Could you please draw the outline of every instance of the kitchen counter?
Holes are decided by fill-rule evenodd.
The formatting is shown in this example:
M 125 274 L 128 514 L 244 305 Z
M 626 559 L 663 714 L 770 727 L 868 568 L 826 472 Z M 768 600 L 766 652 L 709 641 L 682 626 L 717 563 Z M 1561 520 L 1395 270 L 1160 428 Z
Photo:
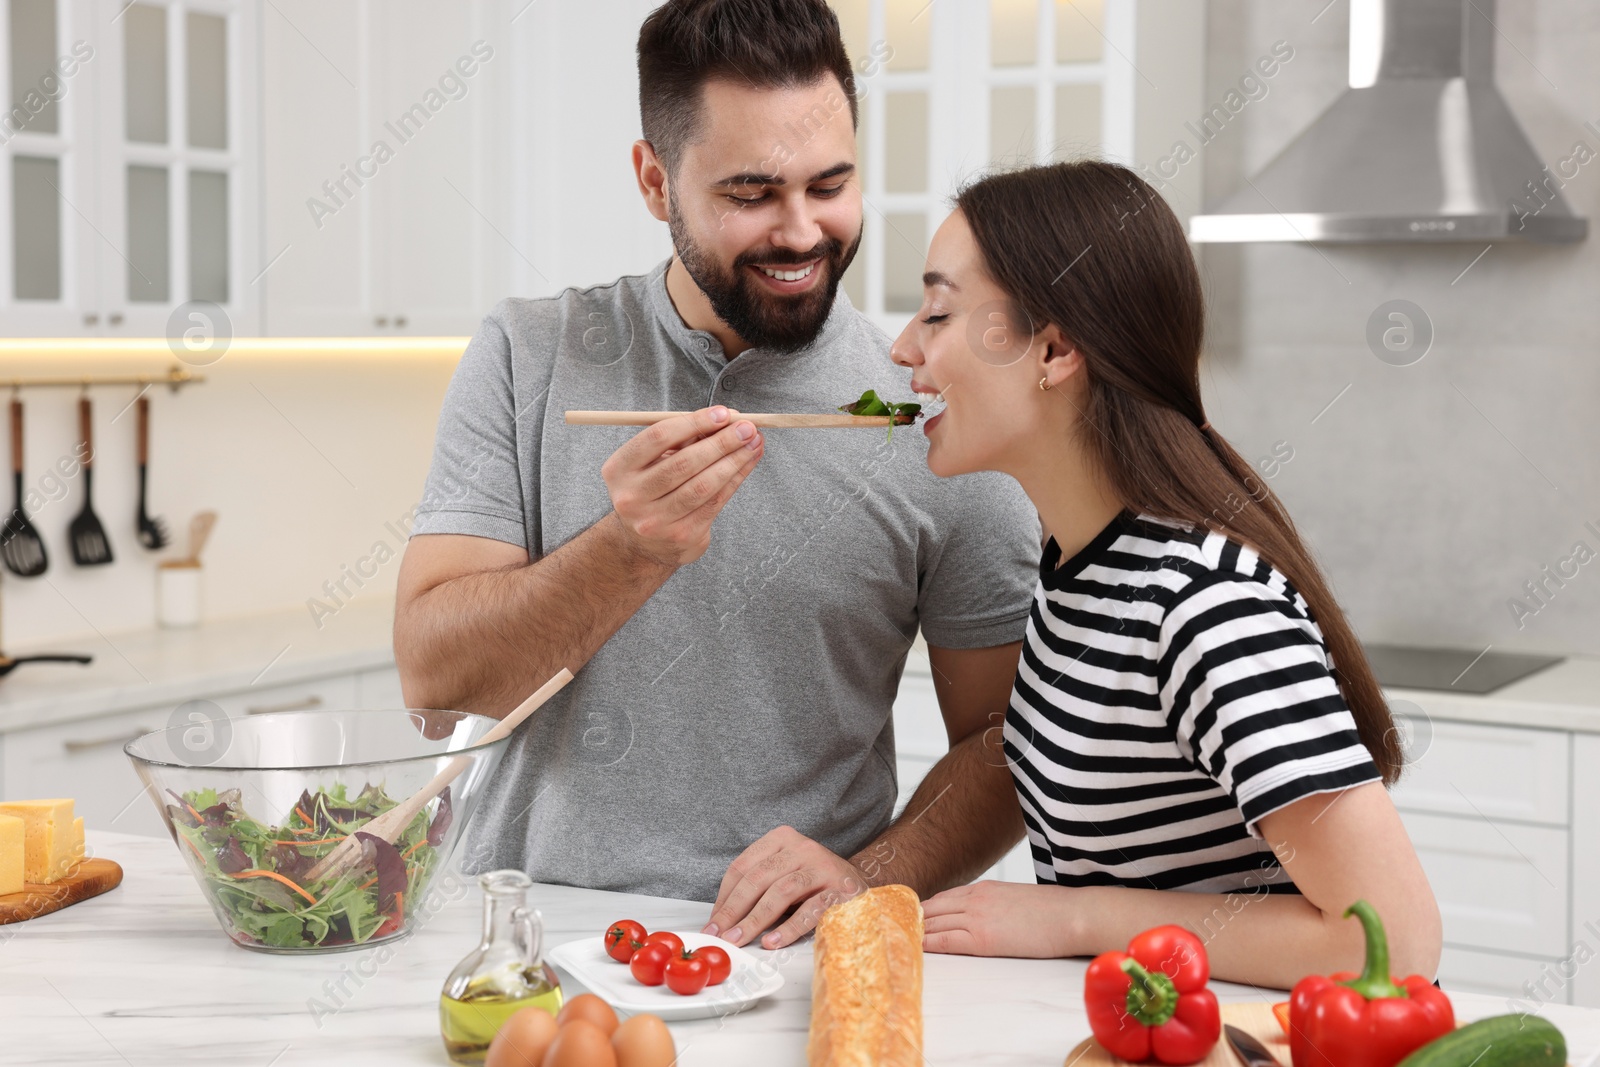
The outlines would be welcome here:
M 397 945 L 308 957 L 267 956 L 238 948 L 224 937 L 170 840 L 91 832 L 89 849 L 123 864 L 127 874 L 121 888 L 53 915 L 0 929 L 0 1027 L 0 1064 L 233 1064 L 266 1067 L 446 1064 L 437 1030 L 437 998 L 444 976 L 478 940 L 482 896 L 470 879 L 437 882 L 438 903 L 415 934 Z M 926 1064 L 1057 1064 L 1088 1031 L 1080 997 L 1086 961 L 985 959 L 928 955 L 925 967 Z M 809 939 L 785 951 L 756 953 L 779 969 L 787 981 L 780 993 L 739 1015 L 671 1025 L 684 1067 L 804 1065 L 812 949 Z M 552 886 L 535 886 L 530 898 L 544 915 L 547 945 L 596 936 L 606 923 L 627 916 L 654 927 L 699 929 L 708 911 L 705 904 Z M 1566 1033 L 1574 1067 L 1590 1067 L 1600 1051 L 1600 1012 L 1550 1005 L 1544 1013 Z M 1458 1015 L 1468 1020 L 1509 1011 L 1504 999 L 1453 993 Z M 1216 982 L 1222 1000 L 1281 999 L 1281 993 Z
M 1405 699 L 1423 708 L 1433 718 L 1501 725 L 1592 733 L 1600 733 L 1600 658 L 1574 656 L 1486 695 L 1395 688 L 1384 690 L 1392 702 Z M 1406 709 L 1396 708 L 1398 714 Z
M 353 599 L 319 628 L 305 608 L 204 622 L 193 629 L 152 628 L 107 634 L 87 640 L 51 643 L 48 647 L 16 647 L 6 650 L 15 657 L 38 651 L 79 651 L 94 655 L 94 662 L 87 666 L 64 664 L 24 664 L 0 681 L 0 732 L 103 716 L 135 708 L 179 703 L 201 693 L 222 693 L 256 686 L 269 687 L 392 665 L 393 599 L 375 596 Z
M 188 631 L 153 628 L 109 634 L 67 644 L 96 656 L 92 666 L 29 664 L 0 680 L 0 733 L 47 724 L 75 721 L 158 704 L 175 704 L 196 695 L 292 684 L 333 675 L 392 666 L 393 599 L 377 596 L 354 599 L 319 628 L 304 608 L 206 622 Z M 1391 688 L 1385 691 L 1392 701 L 1409 701 L 1434 718 L 1600 734 L 1600 658 L 1575 657 L 1486 695 Z M 932 681 L 926 645 L 919 635 L 908 655 L 904 674 L 909 679 Z M 49 649 L 20 645 L 8 650 L 12 655 L 69 649 L 55 641 Z M 1397 712 L 1416 714 L 1402 705 Z

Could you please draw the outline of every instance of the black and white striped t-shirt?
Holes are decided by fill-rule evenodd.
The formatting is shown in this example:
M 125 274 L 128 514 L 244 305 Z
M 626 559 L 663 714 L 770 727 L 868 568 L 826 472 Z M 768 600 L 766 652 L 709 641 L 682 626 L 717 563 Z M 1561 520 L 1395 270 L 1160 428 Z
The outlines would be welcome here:
M 1052 538 L 1046 548 L 1003 734 L 1040 882 L 1070 885 L 1112 885 L 1219 892 L 1263 886 L 1292 891 L 1292 883 L 1255 827 L 1258 819 L 1303 797 L 1379 779 L 1336 683 L 1322 634 L 1298 592 L 1257 554 L 1216 532 L 1125 511 L 1073 558 L 1057 568 L 1059 548 Z

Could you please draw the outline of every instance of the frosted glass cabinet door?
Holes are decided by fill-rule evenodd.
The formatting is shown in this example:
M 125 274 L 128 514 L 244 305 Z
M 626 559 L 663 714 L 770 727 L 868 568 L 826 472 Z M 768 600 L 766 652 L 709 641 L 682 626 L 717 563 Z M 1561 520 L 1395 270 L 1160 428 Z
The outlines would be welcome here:
M 127 236 L 126 243 L 127 275 L 126 290 L 130 302 L 166 304 L 170 298 L 170 227 L 169 212 L 170 184 L 168 168 L 131 164 L 127 169 L 126 199 Z
M 0 114 L 0 333 L 12 336 L 163 336 L 176 308 L 193 299 L 221 304 L 233 336 L 259 333 L 259 298 L 237 280 L 258 254 L 254 126 L 259 124 L 256 94 L 240 95 L 240 86 L 255 87 L 256 7 L 241 0 L 134 0 L 0 0 L 0 64 L 4 68 Z
M 62 294 L 62 233 L 60 201 L 61 165 L 57 158 L 18 155 L 12 156 L 12 213 L 14 298 L 20 301 L 60 301 Z
M 259 332 L 259 290 L 237 284 L 261 271 L 251 218 L 259 212 L 249 124 L 255 122 L 257 100 L 240 94 L 240 86 L 252 86 L 255 7 L 235 0 L 207 0 L 203 7 L 158 0 L 135 0 L 114 19 L 100 18 L 96 65 L 103 84 L 99 102 L 103 120 L 95 144 L 100 180 L 96 228 L 104 235 L 100 248 L 100 333 L 125 336 L 164 336 L 178 307 L 195 300 L 221 305 L 224 322 L 218 326 L 235 336 Z
M 89 155 L 79 147 L 91 143 L 93 93 L 86 91 L 85 40 L 86 0 L 0 0 L 0 64 L 4 71 L 0 94 L 0 334 L 28 336 L 72 333 L 80 319 L 76 304 L 92 286 L 93 270 L 85 271 L 81 247 L 89 231 L 70 206 L 92 204 L 93 187 Z
M 168 88 L 167 13 L 165 8 L 148 3 L 135 3 L 128 8 L 122 18 L 125 118 L 124 138 L 130 142 L 164 145 L 169 141 L 168 112 Z

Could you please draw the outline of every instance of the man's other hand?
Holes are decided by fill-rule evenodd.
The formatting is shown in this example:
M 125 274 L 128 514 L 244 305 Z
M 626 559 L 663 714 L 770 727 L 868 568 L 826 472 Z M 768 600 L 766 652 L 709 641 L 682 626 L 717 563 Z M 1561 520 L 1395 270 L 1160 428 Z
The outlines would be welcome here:
M 815 927 L 823 911 L 832 905 L 857 896 L 870 886 L 862 870 L 790 827 L 784 825 L 764 835 L 733 861 L 723 879 L 711 918 L 703 932 L 742 946 L 777 924 L 761 941 L 760 948 L 777 949 L 795 942 Z

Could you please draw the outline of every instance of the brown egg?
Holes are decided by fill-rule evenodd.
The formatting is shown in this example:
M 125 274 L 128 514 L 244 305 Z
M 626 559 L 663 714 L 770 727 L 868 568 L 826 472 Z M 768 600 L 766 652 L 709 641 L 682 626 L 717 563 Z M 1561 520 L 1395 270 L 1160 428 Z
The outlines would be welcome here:
M 612 1036 L 612 1044 L 616 1053 L 617 1067 L 672 1067 L 676 1057 L 675 1045 L 668 1027 L 658 1016 L 651 1014 L 640 1014 L 623 1021 Z
M 485 1067 L 541 1067 L 546 1052 L 557 1035 L 557 1022 L 547 1011 L 538 1007 L 528 1007 L 516 1012 L 503 1024 L 490 1045 L 485 1060 Z
M 616 1055 L 605 1033 L 598 1027 L 584 1019 L 575 1019 L 560 1026 L 555 1041 L 550 1045 L 542 1067 L 617 1067 Z
M 591 993 L 584 993 L 573 998 L 564 1005 L 556 1017 L 557 1025 L 562 1026 L 576 1020 L 584 1020 L 593 1024 L 609 1038 L 618 1028 L 618 1020 L 614 1011 L 604 1000 Z

